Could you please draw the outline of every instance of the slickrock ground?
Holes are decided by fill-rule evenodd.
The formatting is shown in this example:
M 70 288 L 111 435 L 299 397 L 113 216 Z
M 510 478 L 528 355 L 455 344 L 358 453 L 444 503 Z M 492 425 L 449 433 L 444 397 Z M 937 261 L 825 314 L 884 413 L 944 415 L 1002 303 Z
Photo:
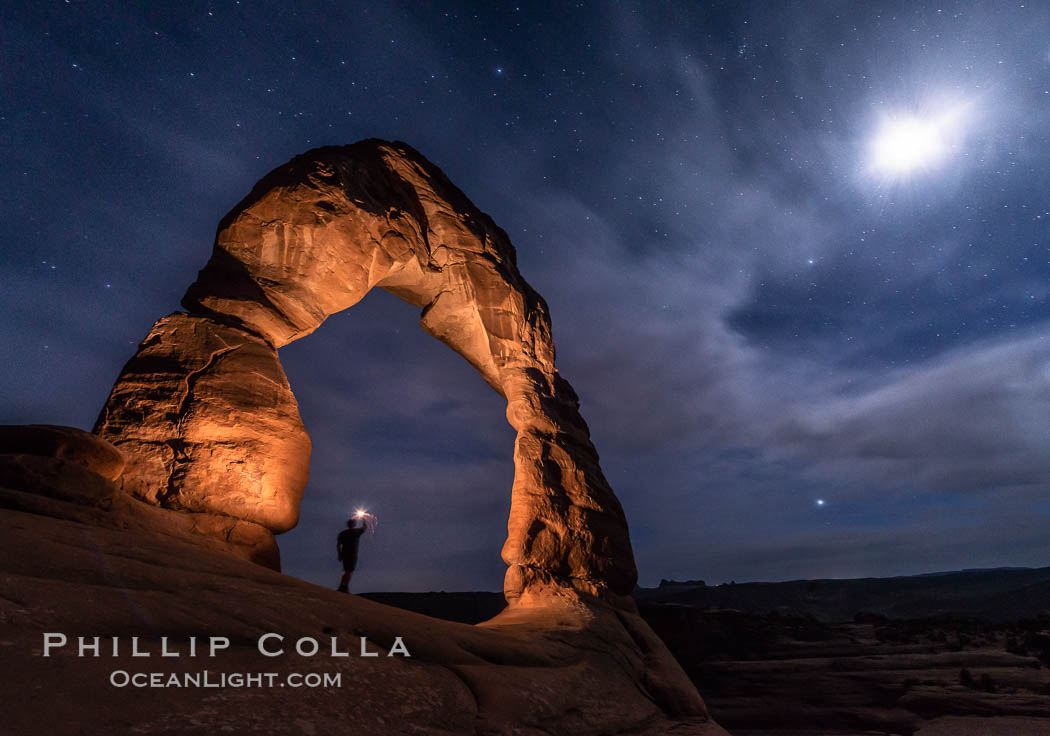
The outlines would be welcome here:
M 0 677 L 5 696 L 3 733 L 16 734 L 410 734 L 725 734 L 705 717 L 669 718 L 647 686 L 646 644 L 627 633 L 641 622 L 629 613 L 598 609 L 516 609 L 478 627 L 441 621 L 308 584 L 201 544 L 203 538 L 178 525 L 162 526 L 155 514 L 170 514 L 120 494 L 100 507 L 2 487 L 0 501 Z M 201 672 L 214 672 L 332 673 L 343 676 L 339 688 L 116 688 L 109 683 L 110 672 Z M 300 657 L 291 650 L 301 636 L 318 638 L 325 653 L 330 636 L 338 637 L 340 650 L 358 654 L 362 634 L 383 655 L 400 635 L 412 657 Z M 185 654 L 189 636 L 230 636 L 231 648 L 213 658 L 159 658 L 161 636 Z M 75 636 L 121 637 L 121 657 L 76 657 Z M 257 653 L 256 638 L 269 631 L 283 634 L 289 655 L 268 659 Z M 44 632 L 64 632 L 72 642 L 46 659 L 41 656 Z M 128 657 L 131 636 L 140 636 L 140 649 L 153 652 L 151 659 Z

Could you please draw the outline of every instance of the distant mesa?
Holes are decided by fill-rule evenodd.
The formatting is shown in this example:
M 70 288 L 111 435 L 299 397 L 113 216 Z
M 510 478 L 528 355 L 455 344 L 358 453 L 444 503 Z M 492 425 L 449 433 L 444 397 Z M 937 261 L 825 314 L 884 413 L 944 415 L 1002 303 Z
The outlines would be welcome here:
M 673 604 L 713 610 L 731 609 L 754 615 L 779 614 L 809 617 L 829 623 L 855 620 L 857 616 L 879 616 L 897 619 L 914 619 L 944 616 L 970 617 L 991 622 L 1006 622 L 1043 615 L 1050 611 L 1050 568 L 1014 568 L 975 569 L 883 578 L 797 580 L 780 582 L 756 582 L 714 586 L 693 586 L 663 580 L 658 588 L 636 588 L 635 597 L 640 602 Z
M 102 631 L 133 629 L 152 641 L 206 625 L 231 630 L 371 631 L 375 642 L 390 641 L 395 633 L 419 646 L 412 663 L 358 672 L 354 692 L 364 733 L 405 732 L 365 720 L 381 715 L 414 732 L 527 732 L 721 734 L 689 679 L 641 617 L 631 596 L 637 577 L 624 511 L 602 473 L 575 392 L 557 370 L 547 305 L 520 275 L 509 238 L 431 163 L 406 144 L 373 140 L 309 151 L 266 175 L 220 223 L 211 258 L 183 298 L 185 310 L 159 319 L 120 373 L 91 435 L 67 428 L 32 426 L 0 430 L 0 540 L 9 580 L 31 580 L 15 596 L 33 616 L 24 635 L 36 637 L 45 618 L 50 631 L 80 629 L 88 619 Z M 331 315 L 354 305 L 377 286 L 421 308 L 421 327 L 464 357 L 507 402 L 506 418 L 517 432 L 507 541 L 504 545 L 506 610 L 472 628 L 403 612 L 281 576 L 275 535 L 295 527 L 309 470 L 310 442 L 276 350 L 316 330 Z M 45 683 L 58 676 L 38 658 L 10 663 Z M 63 701 L 80 714 L 91 691 L 64 692 Z M 211 734 L 222 720 L 209 709 L 195 711 Z M 135 711 L 138 695 L 124 692 L 120 717 Z M 449 710 L 415 707 L 416 693 L 429 703 L 450 702 Z M 155 702 L 141 700 L 142 723 L 155 716 Z M 302 704 L 276 694 L 282 715 Z M 345 722 L 342 708 L 330 712 L 332 725 Z M 395 693 L 413 692 L 412 704 Z
M 658 587 L 662 589 L 681 588 L 705 587 L 707 583 L 703 580 L 694 580 L 680 581 L 665 579 L 661 579 Z

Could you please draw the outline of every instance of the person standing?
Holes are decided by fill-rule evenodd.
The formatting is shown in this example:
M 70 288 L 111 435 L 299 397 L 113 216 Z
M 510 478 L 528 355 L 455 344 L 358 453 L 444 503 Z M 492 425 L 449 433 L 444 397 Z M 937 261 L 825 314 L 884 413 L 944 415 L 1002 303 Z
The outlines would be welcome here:
M 360 514 L 357 514 L 347 521 L 347 528 L 338 534 L 337 543 L 338 558 L 342 562 L 344 571 L 337 591 L 349 594 L 349 584 L 357 562 L 359 541 L 366 528 L 365 522 Z

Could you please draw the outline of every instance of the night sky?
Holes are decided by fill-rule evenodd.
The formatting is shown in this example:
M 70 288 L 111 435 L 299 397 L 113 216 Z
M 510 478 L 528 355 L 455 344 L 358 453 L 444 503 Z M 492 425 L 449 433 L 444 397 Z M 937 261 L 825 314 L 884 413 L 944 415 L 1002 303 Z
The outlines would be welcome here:
M 156 319 L 172 312 L 210 254 L 217 222 L 266 172 L 308 148 L 374 137 L 405 140 L 437 164 L 515 242 L 521 273 L 549 302 L 561 371 L 577 391 L 604 469 L 627 512 L 642 585 L 673 577 L 728 581 L 892 575 L 974 567 L 1046 564 L 1050 492 L 1050 9 L 1047 3 L 551 3 L 527 4 L 335 3 L 115 3 L 3 2 L 0 15 L 0 147 L 2 423 L 57 423 L 90 429 L 122 365 Z M 500 399 L 462 358 L 418 329 L 418 310 L 379 290 L 280 354 L 315 447 L 299 528 L 280 538 L 286 572 L 333 587 L 339 576 L 333 541 L 351 507 L 365 505 L 380 517 L 376 535 L 363 540 L 355 590 L 501 589 L 514 440 Z

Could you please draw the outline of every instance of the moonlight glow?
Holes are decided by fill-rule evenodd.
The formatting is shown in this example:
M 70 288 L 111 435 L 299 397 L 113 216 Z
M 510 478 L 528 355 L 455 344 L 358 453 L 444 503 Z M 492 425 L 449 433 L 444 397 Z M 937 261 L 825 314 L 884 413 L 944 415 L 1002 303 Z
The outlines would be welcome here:
M 958 149 L 965 127 L 968 105 L 956 105 L 948 108 L 939 115 L 923 116 L 908 114 L 897 114 L 885 117 L 881 122 L 870 145 L 870 164 L 874 171 L 883 176 L 900 177 L 931 169 L 940 164 Z
M 913 118 L 905 118 L 886 122 L 873 143 L 873 154 L 875 166 L 881 170 L 890 173 L 904 173 L 936 163 L 943 157 L 946 149 L 944 136 L 937 123 Z

